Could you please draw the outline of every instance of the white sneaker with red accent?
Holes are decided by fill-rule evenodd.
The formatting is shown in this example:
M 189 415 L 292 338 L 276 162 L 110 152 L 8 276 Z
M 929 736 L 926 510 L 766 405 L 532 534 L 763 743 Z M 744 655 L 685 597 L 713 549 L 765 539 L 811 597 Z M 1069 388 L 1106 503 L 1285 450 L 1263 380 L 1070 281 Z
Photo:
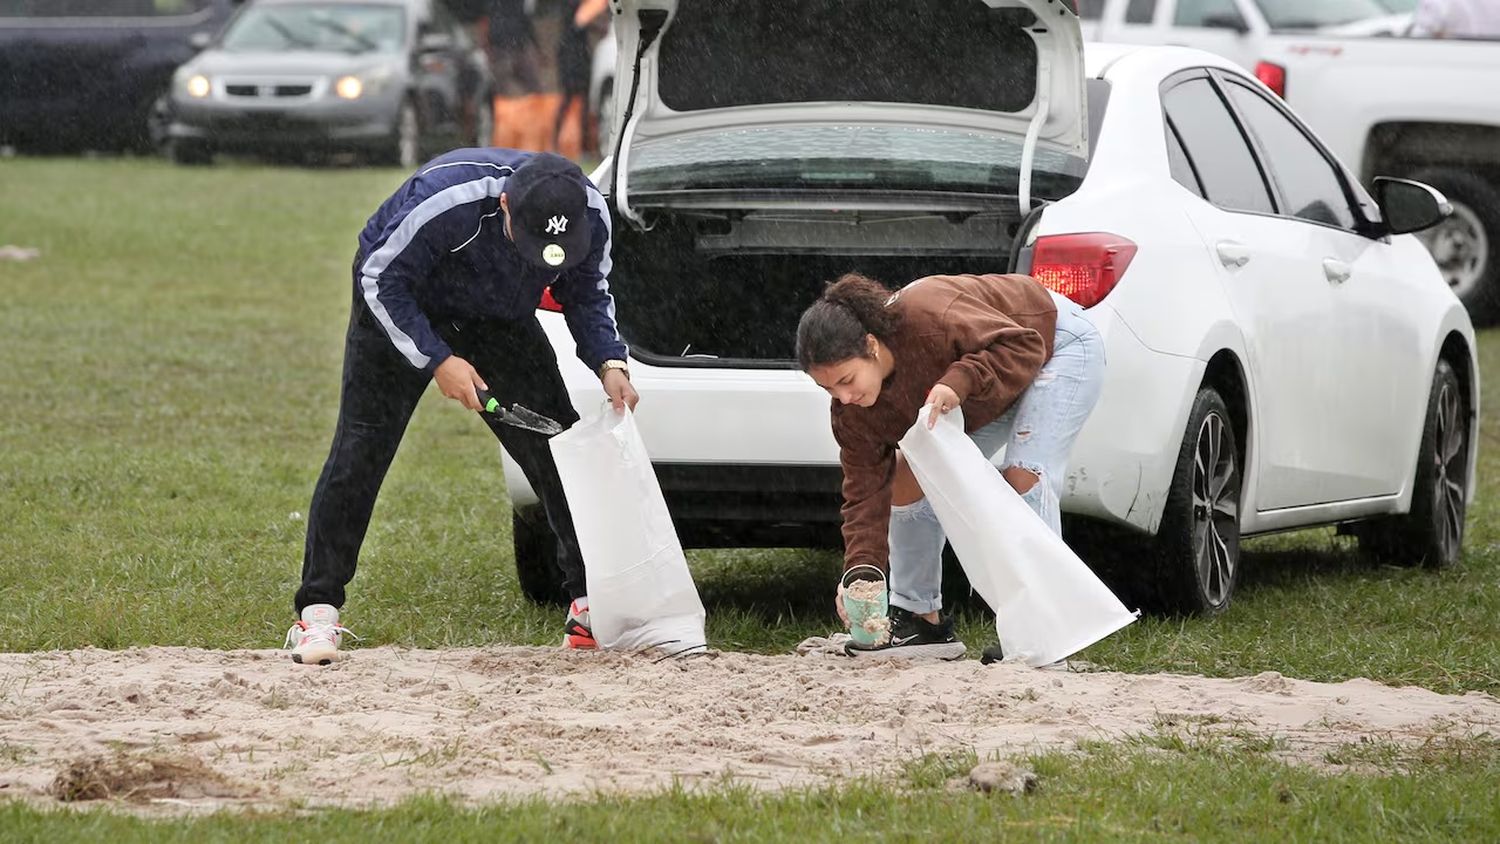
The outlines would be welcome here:
M 288 630 L 285 648 L 290 649 L 292 661 L 299 664 L 316 665 L 328 665 L 341 658 L 339 648 L 342 635 L 346 633 L 358 641 L 358 637 L 339 623 L 339 609 L 327 604 L 312 604 L 303 609 L 301 618 Z
M 598 645 L 592 633 L 587 597 L 572 600 L 565 623 L 565 633 L 563 646 L 568 649 L 596 649 Z

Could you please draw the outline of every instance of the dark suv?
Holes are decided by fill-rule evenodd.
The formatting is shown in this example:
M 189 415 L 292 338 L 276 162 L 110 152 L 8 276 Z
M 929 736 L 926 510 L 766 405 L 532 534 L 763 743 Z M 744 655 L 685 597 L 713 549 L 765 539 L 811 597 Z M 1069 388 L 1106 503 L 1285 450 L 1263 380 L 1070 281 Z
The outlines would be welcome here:
M 154 145 L 153 104 L 168 90 L 174 69 L 206 45 L 232 14 L 239 0 L 0 0 L 0 141 L 26 149 L 149 149 Z

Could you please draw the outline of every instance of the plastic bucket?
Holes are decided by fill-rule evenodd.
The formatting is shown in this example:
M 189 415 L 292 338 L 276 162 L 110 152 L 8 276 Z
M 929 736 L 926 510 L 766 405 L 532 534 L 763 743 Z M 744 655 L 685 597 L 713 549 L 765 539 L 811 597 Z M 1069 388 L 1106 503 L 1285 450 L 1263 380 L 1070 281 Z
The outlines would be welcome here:
M 884 645 L 889 641 L 890 627 L 888 612 L 888 589 L 884 573 L 874 566 L 860 565 L 847 570 L 841 578 L 844 608 L 849 618 L 851 638 L 855 644 L 870 647 Z

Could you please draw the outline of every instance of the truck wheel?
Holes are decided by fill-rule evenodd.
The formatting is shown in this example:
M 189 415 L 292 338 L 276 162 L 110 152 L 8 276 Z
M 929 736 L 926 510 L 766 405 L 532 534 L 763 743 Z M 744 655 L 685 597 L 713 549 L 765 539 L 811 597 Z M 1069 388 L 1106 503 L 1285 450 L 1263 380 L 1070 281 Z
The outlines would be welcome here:
M 567 605 L 568 599 L 563 586 L 563 575 L 558 563 L 558 539 L 551 529 L 544 512 L 539 508 L 513 512 L 513 540 L 517 577 L 521 591 L 530 600 L 541 605 Z
M 1442 192 L 1453 206 L 1453 214 L 1438 225 L 1417 234 L 1433 255 L 1445 279 L 1469 312 L 1472 321 L 1477 325 L 1490 325 L 1500 321 L 1500 191 L 1483 179 L 1470 173 L 1450 168 L 1430 168 L 1413 173 L 1412 179 L 1428 184 Z

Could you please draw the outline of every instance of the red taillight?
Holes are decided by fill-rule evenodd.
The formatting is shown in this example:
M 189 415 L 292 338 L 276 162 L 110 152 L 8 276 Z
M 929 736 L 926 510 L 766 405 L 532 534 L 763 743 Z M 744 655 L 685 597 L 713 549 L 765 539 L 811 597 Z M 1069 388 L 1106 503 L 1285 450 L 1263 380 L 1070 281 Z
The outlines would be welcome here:
M 1091 307 L 1104 299 L 1116 285 L 1125 272 L 1137 250 L 1137 246 L 1128 239 L 1108 233 L 1082 233 L 1039 237 L 1034 245 L 1031 275 L 1045 286 L 1084 307 Z
M 538 308 L 538 309 L 557 313 L 561 313 L 563 309 L 561 305 L 555 300 L 549 287 L 544 289 Z
M 1286 69 L 1280 65 L 1265 61 L 1259 61 L 1255 67 L 1254 72 L 1255 77 L 1269 88 L 1278 96 L 1285 99 L 1286 93 Z

